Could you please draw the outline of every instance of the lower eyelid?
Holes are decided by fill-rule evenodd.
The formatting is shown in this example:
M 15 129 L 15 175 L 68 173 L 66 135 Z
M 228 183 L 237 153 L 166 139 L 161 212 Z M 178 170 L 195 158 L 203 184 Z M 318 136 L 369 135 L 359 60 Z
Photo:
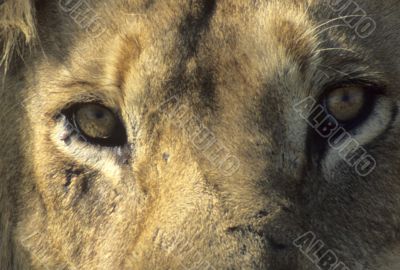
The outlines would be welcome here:
M 128 160 L 130 160 L 130 152 L 123 147 L 107 148 L 86 143 L 74 132 L 71 134 L 67 135 L 68 131 L 65 128 L 65 122 L 60 121 L 57 124 L 52 134 L 51 139 L 58 150 L 77 163 L 91 167 L 101 172 L 110 177 L 116 178 L 122 171 L 122 166 L 128 164 Z
M 383 96 L 375 101 L 373 106 L 369 108 L 370 111 L 357 123 L 354 122 L 342 123 L 338 121 L 327 111 L 325 111 L 326 115 L 323 117 L 320 117 L 321 121 L 316 122 L 317 127 L 312 129 L 312 133 L 311 138 L 315 138 L 310 143 L 315 154 L 324 155 L 329 152 L 329 148 L 328 141 L 332 135 L 334 135 L 338 129 L 343 129 L 353 137 L 361 145 L 368 144 L 381 134 L 386 132 L 385 130 L 393 120 L 393 116 L 391 103 L 388 99 Z M 329 133 L 322 135 L 320 129 L 324 127 L 328 123 L 325 117 L 331 115 L 332 119 L 331 121 L 337 128 L 328 128 Z
M 370 146 L 374 145 L 378 141 L 380 146 L 383 139 L 390 133 L 392 128 L 396 126 L 395 122 L 400 121 L 399 112 L 399 106 L 396 105 L 387 98 L 382 98 L 376 101 L 377 103 L 371 114 L 364 123 L 352 131 L 345 130 L 351 135 L 350 140 L 355 141 L 360 147 L 366 151 L 366 155 L 370 155 L 374 158 L 373 150 Z M 322 159 L 320 164 L 322 167 L 327 179 L 330 179 L 330 172 L 334 170 L 335 166 L 341 162 L 346 162 L 344 158 L 340 154 L 341 149 L 346 148 L 347 142 L 342 143 L 343 148 L 340 145 L 340 149 L 335 149 L 328 146 L 327 150 Z M 379 160 L 375 161 L 379 163 Z
M 370 143 L 382 134 L 386 132 L 389 127 L 390 127 L 396 116 L 393 112 L 394 108 L 389 100 L 385 98 L 376 100 L 367 117 L 358 125 L 352 129 L 347 129 L 347 131 L 353 135 L 360 145 L 365 145 Z

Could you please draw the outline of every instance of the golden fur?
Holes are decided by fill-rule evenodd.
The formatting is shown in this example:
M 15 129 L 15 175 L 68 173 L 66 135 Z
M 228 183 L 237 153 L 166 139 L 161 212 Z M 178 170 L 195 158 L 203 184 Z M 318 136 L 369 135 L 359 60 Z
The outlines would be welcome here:
M 361 38 L 339 18 L 339 14 L 323 0 L 209 0 L 189 1 L 121 0 L 81 1 L 75 10 L 69 8 L 75 1 L 21 0 L 6 0 L 0 7 L 0 117 L 2 126 L 0 145 L 0 269 L 235 269 L 310 270 L 319 268 L 293 245 L 293 240 L 310 230 L 350 269 L 397 269 L 400 262 L 400 148 L 396 138 L 400 135 L 400 120 L 397 114 L 400 95 L 400 3 L 396 0 L 362 0 L 356 1 L 377 24 L 377 29 L 368 37 Z M 350 78 L 376 82 L 385 88 L 384 95 L 364 124 L 358 128 L 355 137 L 377 161 L 377 166 L 371 175 L 362 178 L 330 149 L 318 157 L 309 126 L 293 109 L 293 105 L 309 96 L 318 98 L 325 85 Z M 67 144 L 59 138 L 63 128 L 56 115 L 73 103 L 100 102 L 120 112 L 126 128 L 129 144 L 121 149 L 108 149 L 86 144 L 76 139 Z M 232 164 L 231 168 L 220 160 L 228 157 Z

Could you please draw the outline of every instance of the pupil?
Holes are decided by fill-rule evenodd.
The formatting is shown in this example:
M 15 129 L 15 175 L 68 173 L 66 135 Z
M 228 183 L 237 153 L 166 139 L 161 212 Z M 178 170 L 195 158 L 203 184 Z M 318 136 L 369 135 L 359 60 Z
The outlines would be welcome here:
M 104 112 L 100 111 L 96 111 L 95 113 L 95 117 L 98 119 L 100 119 L 104 117 Z
M 342 96 L 342 102 L 349 102 L 351 98 L 350 97 L 348 94 L 346 94 Z

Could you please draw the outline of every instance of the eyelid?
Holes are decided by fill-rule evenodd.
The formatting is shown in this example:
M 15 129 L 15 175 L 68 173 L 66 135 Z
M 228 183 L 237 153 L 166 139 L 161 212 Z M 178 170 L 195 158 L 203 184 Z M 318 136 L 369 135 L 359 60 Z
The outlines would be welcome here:
M 110 106 L 102 101 L 103 100 L 96 99 L 88 100 L 90 99 L 84 100 L 81 99 L 77 102 L 71 102 L 64 107 L 58 114 L 63 114 L 67 115 L 69 113 L 74 109 L 80 106 L 92 104 L 101 106 L 105 108 L 115 115 L 118 119 L 119 120 L 122 122 L 122 119 L 120 115 L 120 110 L 115 108 L 115 106 Z
M 380 81 L 376 80 L 367 80 L 354 78 L 352 79 L 343 80 L 339 82 L 332 82 L 325 85 L 322 89 L 324 89 L 321 94 L 320 96 L 320 100 L 321 100 L 331 92 L 336 90 L 340 88 L 353 87 L 358 87 L 363 88 L 366 94 L 371 94 L 384 95 L 386 92 L 386 84 Z
M 84 103 L 99 103 L 112 110 L 113 112 L 118 113 L 118 109 L 123 102 L 123 98 L 120 89 L 111 85 L 103 85 L 81 80 L 68 81 L 64 80 L 59 83 L 55 84 L 53 88 L 49 91 L 48 95 L 51 96 L 46 103 L 46 115 L 53 116 L 57 114 L 61 111 L 67 109 L 75 104 Z
M 129 145 L 114 147 L 103 147 L 87 143 L 83 140 L 79 139 L 78 134 L 70 136 L 70 140 L 69 143 L 64 142 L 60 137 L 65 130 L 65 123 L 61 117 L 56 125 L 54 134 L 52 133 L 51 139 L 59 151 L 70 157 L 77 162 L 81 164 L 83 163 L 94 168 L 112 178 L 117 177 L 122 173 L 122 166 L 128 165 L 132 158 L 132 151 Z

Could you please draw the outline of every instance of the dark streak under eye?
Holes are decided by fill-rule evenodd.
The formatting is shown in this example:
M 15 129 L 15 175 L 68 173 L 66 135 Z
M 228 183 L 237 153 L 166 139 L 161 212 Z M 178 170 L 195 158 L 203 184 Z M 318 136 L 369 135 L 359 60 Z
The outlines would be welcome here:
M 81 169 L 76 169 L 70 168 L 65 171 L 66 179 L 66 183 L 65 181 L 64 187 L 67 188 L 70 186 L 71 186 L 73 178 L 78 176 L 82 174 L 83 172 L 83 170 Z
M 81 186 L 81 190 L 83 194 L 87 194 L 89 191 L 89 180 L 87 178 L 83 178 L 85 179 L 82 179 Z

